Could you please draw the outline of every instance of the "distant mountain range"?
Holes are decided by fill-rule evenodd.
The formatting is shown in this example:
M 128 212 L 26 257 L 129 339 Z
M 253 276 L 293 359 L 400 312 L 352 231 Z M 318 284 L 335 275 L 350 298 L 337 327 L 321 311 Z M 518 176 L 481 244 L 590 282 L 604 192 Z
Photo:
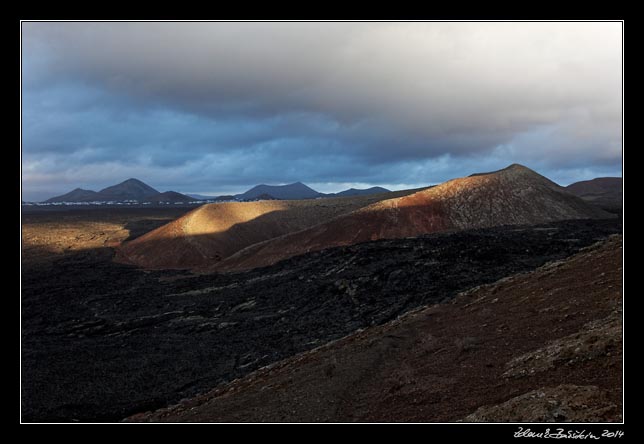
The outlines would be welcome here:
M 351 188 L 341 192 L 328 194 L 325 196 L 341 197 L 358 196 L 375 194 L 391 192 L 387 189 L 382 187 L 373 187 L 365 189 L 359 189 Z
M 134 177 L 117 184 L 103 189 L 97 192 L 95 191 L 77 188 L 63 195 L 53 197 L 45 201 L 46 203 L 67 202 L 106 202 L 113 201 L 118 202 L 130 200 L 134 200 L 140 202 L 175 202 L 180 201 L 187 202 L 195 200 L 190 197 L 174 191 L 160 192 Z
M 235 200 L 245 201 L 246 200 L 256 200 L 264 196 L 268 199 L 270 198 L 282 200 L 292 200 L 307 199 L 327 197 L 340 197 L 359 196 L 391 192 L 387 189 L 382 187 L 373 187 L 366 189 L 358 189 L 352 188 L 336 193 L 321 193 L 300 182 L 284 185 L 257 185 L 244 193 L 233 196 Z
M 145 202 L 157 203 L 160 202 L 186 202 L 195 201 L 191 197 L 174 191 L 165 191 L 167 192 L 158 193 L 147 197 L 142 200 Z
M 44 203 L 75 202 L 111 202 L 135 201 L 143 203 L 210 201 L 214 202 L 233 201 L 280 200 L 294 200 L 336 197 L 362 196 L 391 192 L 387 189 L 379 186 L 364 189 L 351 188 L 337 193 L 321 193 L 300 182 L 283 185 L 272 185 L 260 184 L 243 193 L 232 195 L 211 196 L 196 194 L 185 195 L 175 191 L 160 192 L 138 179 L 131 178 L 118 184 L 107 187 L 97 192 L 92 190 L 77 188 L 65 194 L 48 199 Z M 574 183 L 566 187 L 567 191 L 580 197 L 593 205 L 612 212 L 620 212 L 622 207 L 622 177 L 603 177 Z
M 197 200 L 210 200 L 218 198 L 218 196 L 214 196 L 197 194 L 185 194 L 188 196 L 193 198 Z M 233 197 L 231 196 L 230 196 L 231 198 Z
M 325 196 L 323 194 L 316 191 L 300 182 L 290 184 L 277 186 L 261 184 L 254 187 L 244 193 L 240 194 L 234 196 L 236 200 L 253 200 L 262 195 L 269 195 L 276 199 L 285 200 L 308 199 Z
M 284 185 L 258 185 L 241 194 L 233 195 L 211 196 L 196 194 L 186 195 L 173 191 L 160 192 L 141 181 L 137 179 L 132 178 L 118 184 L 103 189 L 97 192 L 80 188 L 76 188 L 68 193 L 48 199 L 45 203 L 70 202 L 101 202 L 134 200 L 140 202 L 149 202 L 153 203 L 164 202 L 218 201 L 292 200 L 309 199 L 328 197 L 339 197 L 358 196 L 391 192 L 383 187 L 374 187 L 366 189 L 357 189 L 353 188 L 337 193 L 321 193 L 300 182 Z

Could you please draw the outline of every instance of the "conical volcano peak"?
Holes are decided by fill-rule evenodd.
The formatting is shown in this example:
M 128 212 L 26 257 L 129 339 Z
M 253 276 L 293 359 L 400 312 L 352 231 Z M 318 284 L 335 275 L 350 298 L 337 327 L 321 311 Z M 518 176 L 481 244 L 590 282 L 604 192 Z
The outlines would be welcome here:
M 516 163 L 514 163 L 503 169 L 498 171 L 498 173 L 502 173 L 523 174 L 534 175 L 542 177 L 539 173 L 523 165 Z
M 498 170 L 487 172 L 475 173 L 468 176 L 471 177 L 489 175 L 507 173 L 511 173 L 515 174 L 520 173 L 524 173 L 522 174 L 529 173 L 534 175 L 541 176 L 533 170 L 523 165 L 516 163 L 514 163 L 506 167 Z
M 118 184 L 103 189 L 98 192 L 107 198 L 115 200 L 131 199 L 142 200 L 147 197 L 160 193 L 158 191 L 138 179 L 130 178 Z
M 520 189 L 534 186 L 562 190 L 560 186 L 546 177 L 527 167 L 520 164 L 514 163 L 504 168 L 499 170 L 488 172 L 471 174 L 468 178 L 480 178 L 484 180 L 491 180 L 495 182 L 497 186 L 503 189 Z M 478 181 L 469 183 L 469 186 L 479 186 L 482 184 Z
M 513 163 L 504 169 L 509 170 L 513 169 L 516 170 L 522 169 L 524 170 L 528 170 L 532 171 L 532 170 L 525 166 L 517 163 Z
M 121 185 L 126 184 L 131 184 L 144 185 L 148 186 L 145 183 L 138 179 L 134 178 L 130 178 L 126 180 L 125 179 L 122 183 L 121 181 Z
M 524 186 L 529 184 L 534 185 L 539 185 L 559 190 L 563 189 L 562 187 L 548 178 L 525 166 L 515 163 L 502 170 L 499 172 L 500 176 L 511 182 L 515 183 L 518 186 L 521 182 Z

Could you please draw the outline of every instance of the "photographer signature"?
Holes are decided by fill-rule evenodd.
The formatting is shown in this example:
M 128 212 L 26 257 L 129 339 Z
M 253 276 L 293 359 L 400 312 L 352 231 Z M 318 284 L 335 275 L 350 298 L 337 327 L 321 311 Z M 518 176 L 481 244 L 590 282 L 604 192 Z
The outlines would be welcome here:
M 537 432 L 527 428 L 519 427 L 519 430 L 514 433 L 514 438 L 532 438 L 555 439 L 575 439 L 579 440 L 590 439 L 613 438 L 622 438 L 625 433 L 621 430 L 612 431 L 604 429 L 600 436 L 590 431 L 582 430 L 566 430 L 563 428 L 554 429 L 553 431 L 549 428 L 542 432 Z

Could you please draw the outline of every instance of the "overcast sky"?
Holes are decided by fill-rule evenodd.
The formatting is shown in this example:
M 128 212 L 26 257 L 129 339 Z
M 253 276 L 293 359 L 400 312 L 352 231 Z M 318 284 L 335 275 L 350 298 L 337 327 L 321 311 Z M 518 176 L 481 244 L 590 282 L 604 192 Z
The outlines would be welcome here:
M 278 184 L 301 181 L 323 192 L 376 185 L 397 189 L 422 186 L 481 171 L 495 170 L 516 162 L 532 168 L 562 184 L 595 177 L 621 175 L 622 24 L 608 23 L 22 23 L 22 158 L 23 200 L 41 200 L 77 187 L 97 190 L 134 176 L 162 191 L 173 190 L 186 193 L 225 194 L 244 191 L 257 183 Z

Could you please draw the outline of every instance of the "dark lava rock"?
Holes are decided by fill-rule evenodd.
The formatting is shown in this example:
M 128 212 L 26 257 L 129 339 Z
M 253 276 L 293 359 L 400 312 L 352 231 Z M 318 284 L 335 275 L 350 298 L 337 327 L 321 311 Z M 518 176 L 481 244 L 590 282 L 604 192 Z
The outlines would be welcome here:
M 219 384 L 245 375 L 261 367 L 371 325 L 384 323 L 415 307 L 449 300 L 458 292 L 563 258 L 611 234 L 622 232 L 620 220 L 567 221 L 532 227 L 516 226 L 429 235 L 416 238 L 378 241 L 326 250 L 284 260 L 272 266 L 238 274 L 190 276 L 176 272 L 147 272 L 111 261 L 111 248 L 72 253 L 52 263 L 38 264 L 22 271 L 22 421 L 113 421 L 141 411 L 159 408 L 210 389 Z

